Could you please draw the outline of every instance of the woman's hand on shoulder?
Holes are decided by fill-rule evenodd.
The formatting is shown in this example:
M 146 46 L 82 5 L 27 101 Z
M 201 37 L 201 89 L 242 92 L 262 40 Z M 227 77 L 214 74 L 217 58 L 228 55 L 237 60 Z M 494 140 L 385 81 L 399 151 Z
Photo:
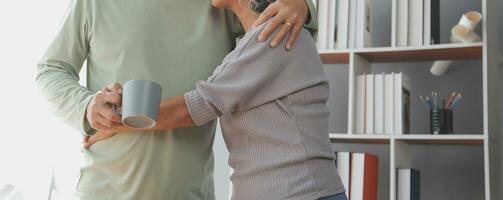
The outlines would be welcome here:
M 305 0 L 278 0 L 268 6 L 261 14 L 253 26 L 257 26 L 263 23 L 272 17 L 274 17 L 270 24 L 259 34 L 259 41 L 264 41 L 271 36 L 274 31 L 279 28 L 280 30 L 274 37 L 271 43 L 272 47 L 276 48 L 287 35 L 289 35 L 286 44 L 286 49 L 291 49 L 292 46 L 303 27 L 306 21 L 308 13 L 308 7 Z

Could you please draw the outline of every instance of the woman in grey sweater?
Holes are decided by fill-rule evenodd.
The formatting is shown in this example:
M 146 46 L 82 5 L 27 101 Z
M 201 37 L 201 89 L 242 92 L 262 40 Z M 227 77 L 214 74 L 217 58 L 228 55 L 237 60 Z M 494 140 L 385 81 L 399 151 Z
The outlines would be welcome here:
M 328 136 L 328 111 L 326 105 L 328 94 L 328 85 L 325 79 L 321 62 L 312 38 L 307 30 L 302 30 L 291 50 L 269 47 L 270 42 L 258 42 L 259 34 L 271 21 L 265 23 L 257 27 L 252 27 L 258 16 L 273 0 L 212 0 L 212 4 L 216 7 L 229 9 L 238 17 L 246 32 L 237 44 L 235 49 L 225 57 L 222 63 L 207 80 L 197 82 L 195 89 L 180 96 L 167 99 L 162 101 L 158 125 L 153 130 L 185 127 L 194 125 L 199 126 L 220 117 L 225 143 L 230 153 L 229 164 L 234 170 L 231 179 L 233 184 L 232 199 L 239 200 L 318 200 L 346 200 L 345 191 L 334 164 L 334 156 Z M 127 128 L 123 127 L 106 132 L 99 132 L 86 142 L 92 143 L 119 132 L 129 132 Z M 289 23 L 284 23 L 283 28 L 303 28 L 301 27 L 290 27 Z

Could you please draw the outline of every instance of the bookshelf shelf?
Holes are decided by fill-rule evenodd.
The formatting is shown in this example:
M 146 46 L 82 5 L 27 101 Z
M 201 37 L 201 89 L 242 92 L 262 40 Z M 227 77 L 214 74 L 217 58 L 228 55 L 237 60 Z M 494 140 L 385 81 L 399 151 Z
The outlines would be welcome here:
M 353 134 L 332 133 L 330 136 L 331 141 L 337 143 L 348 143 L 371 144 L 390 144 L 390 140 L 399 140 L 409 144 L 424 145 L 432 144 L 433 145 L 483 145 L 484 140 L 485 136 L 481 134 L 479 135 L 441 135 L 419 134 L 395 135 L 373 135 Z
M 483 55 L 482 48 L 483 44 L 479 42 L 477 43 L 470 43 L 466 44 L 462 43 L 446 44 L 416 47 L 381 47 L 357 49 L 341 50 L 328 50 L 320 51 L 321 60 L 325 63 L 349 63 L 350 53 L 357 53 L 371 62 L 395 62 L 418 61 L 450 60 L 458 60 L 481 59 Z

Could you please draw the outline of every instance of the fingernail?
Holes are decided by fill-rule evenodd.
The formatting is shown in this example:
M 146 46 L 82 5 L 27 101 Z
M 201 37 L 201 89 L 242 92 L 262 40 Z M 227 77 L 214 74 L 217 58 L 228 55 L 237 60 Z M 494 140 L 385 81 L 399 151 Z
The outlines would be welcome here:
M 278 45 L 277 44 L 276 42 L 272 42 L 270 46 L 274 48 Z
M 291 48 L 291 45 L 287 45 L 286 48 L 288 50 L 292 49 Z

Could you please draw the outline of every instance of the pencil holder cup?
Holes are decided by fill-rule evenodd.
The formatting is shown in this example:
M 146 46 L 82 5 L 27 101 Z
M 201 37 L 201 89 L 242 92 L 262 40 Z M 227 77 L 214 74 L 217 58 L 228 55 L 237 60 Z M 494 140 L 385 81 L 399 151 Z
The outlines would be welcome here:
M 449 109 L 432 109 L 434 110 L 430 110 L 430 128 L 431 134 L 453 134 L 453 111 Z

